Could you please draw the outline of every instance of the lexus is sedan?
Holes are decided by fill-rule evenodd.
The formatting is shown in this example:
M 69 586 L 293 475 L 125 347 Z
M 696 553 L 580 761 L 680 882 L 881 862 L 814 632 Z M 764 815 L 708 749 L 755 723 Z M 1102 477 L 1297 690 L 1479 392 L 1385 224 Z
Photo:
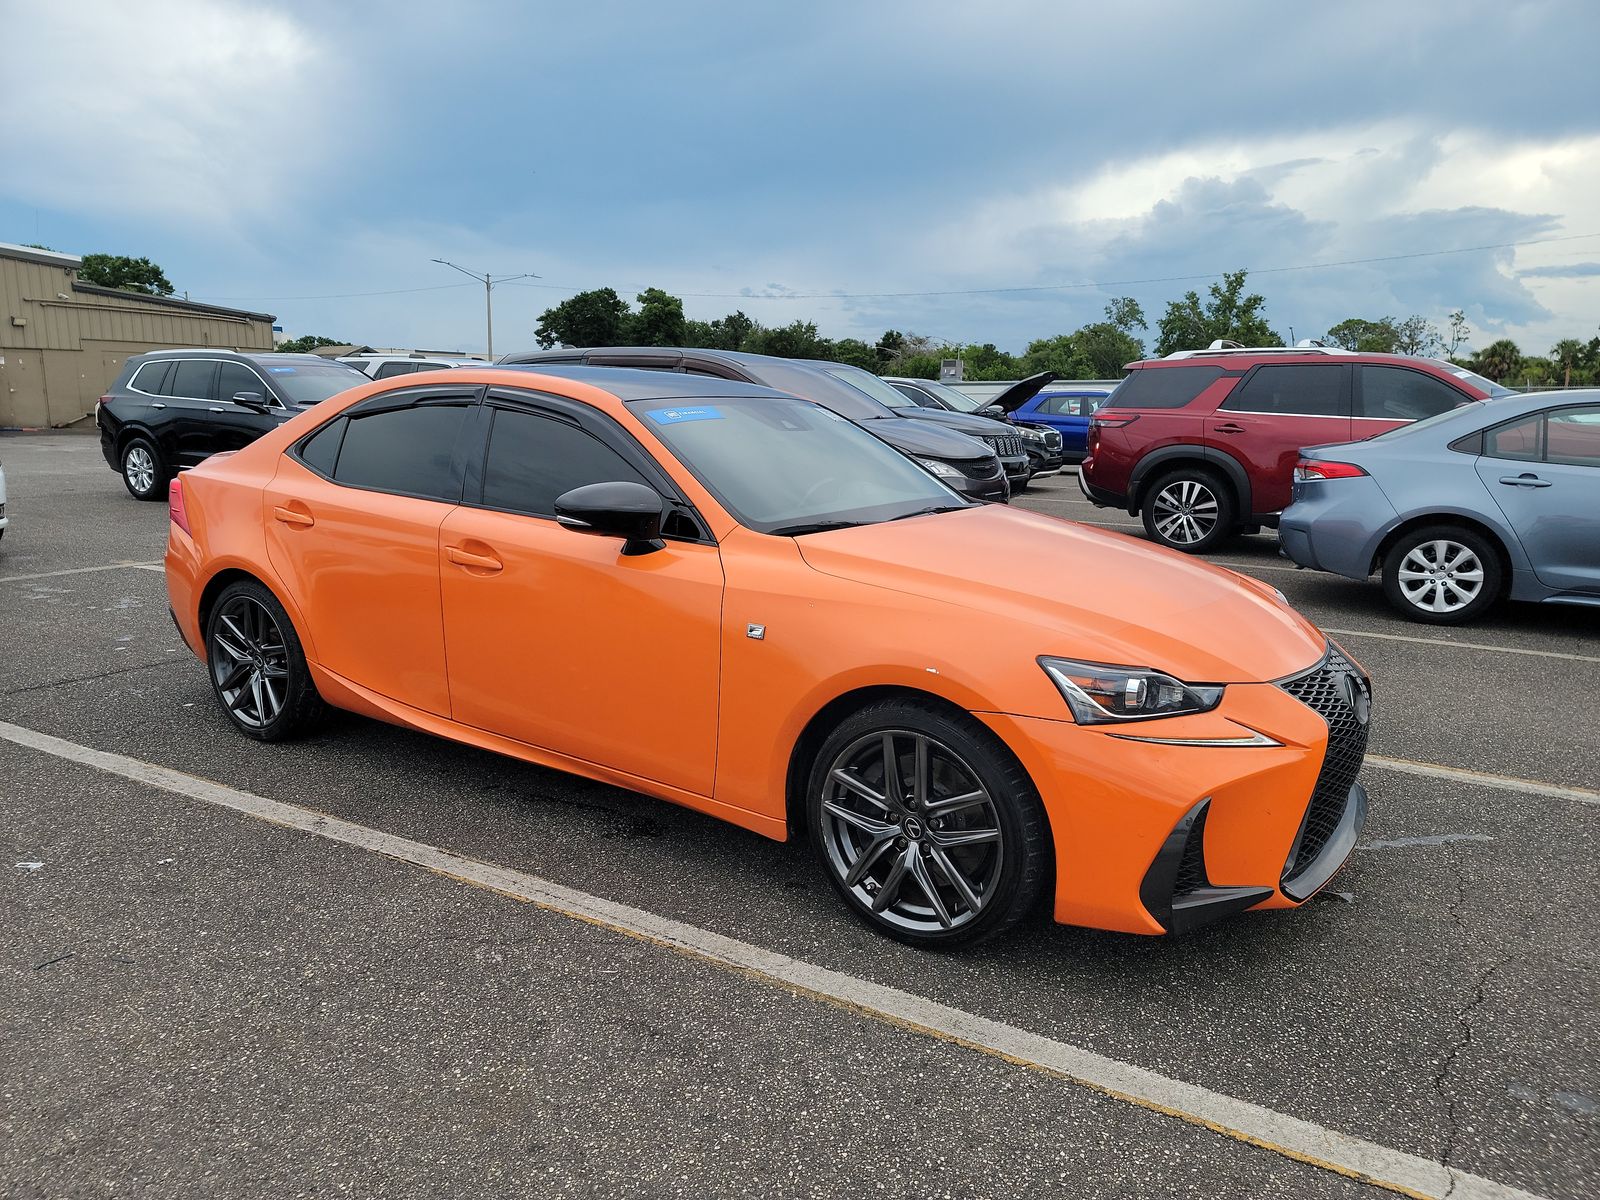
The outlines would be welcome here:
M 1364 672 L 1264 583 L 1124 536 L 1002 506 L 973 503 L 867 431 L 823 406 L 753 384 L 672 373 L 574 367 L 477 369 L 367 383 L 296 416 L 232 455 L 213 457 L 170 483 L 166 575 L 174 618 L 238 732 L 271 743 L 308 730 L 332 706 L 677 802 L 778 840 L 804 835 L 843 905 L 878 932 L 919 946 L 950 945 L 994 935 L 1047 898 L 1057 921 L 1142 934 L 1176 933 L 1239 910 L 1293 908 L 1315 894 L 1347 859 L 1366 816 L 1358 775 L 1367 739 L 1371 692 Z

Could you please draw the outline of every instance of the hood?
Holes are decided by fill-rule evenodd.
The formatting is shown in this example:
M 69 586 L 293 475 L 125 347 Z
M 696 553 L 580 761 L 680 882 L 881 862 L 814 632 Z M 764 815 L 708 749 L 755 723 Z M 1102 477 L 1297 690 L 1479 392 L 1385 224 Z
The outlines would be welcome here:
M 861 426 L 896 448 L 908 453 L 953 461 L 965 461 L 994 456 L 988 445 L 954 429 L 946 428 L 934 422 L 898 417 L 886 417 L 858 422 Z
M 1054 372 L 1046 371 L 1029 377 L 1013 385 L 989 400 L 989 404 L 998 408 L 1007 413 L 1014 412 L 1046 386 L 1058 377 Z
M 960 605 L 988 619 L 1026 622 L 1039 628 L 1037 653 L 1159 669 L 1192 683 L 1267 682 L 1313 666 L 1325 650 L 1325 638 L 1314 626 L 1279 600 L 1270 588 L 1226 569 L 1119 534 L 1003 506 L 982 507 L 806 536 L 796 540 L 806 564 L 817 571 L 866 584 Z M 972 636 L 982 639 L 982 622 L 975 616 Z
M 995 436 L 1015 433 L 1008 422 L 972 413 L 960 413 L 942 409 L 922 408 L 911 409 L 896 410 L 908 419 L 927 421 L 973 436 Z

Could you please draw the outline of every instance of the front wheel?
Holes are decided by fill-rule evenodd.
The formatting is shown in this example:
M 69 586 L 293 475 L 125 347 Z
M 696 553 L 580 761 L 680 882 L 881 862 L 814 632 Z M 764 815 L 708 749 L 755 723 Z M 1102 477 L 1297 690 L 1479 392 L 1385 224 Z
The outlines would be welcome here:
M 1188 553 L 1203 553 L 1211 550 L 1235 531 L 1236 503 L 1231 489 L 1216 473 L 1200 468 L 1183 468 L 1163 475 L 1148 486 L 1142 506 L 1142 518 L 1147 535 L 1158 544 Z
M 1042 803 L 1027 774 L 995 736 L 971 719 L 930 702 L 910 699 L 877 703 L 845 719 L 825 741 L 813 765 L 808 785 L 807 814 L 810 834 L 826 875 L 852 912 L 876 931 L 908 944 L 931 947 L 967 944 L 996 935 L 1034 908 L 1050 874 L 1051 851 Z
M 1383 587 L 1390 604 L 1413 621 L 1434 624 L 1460 624 L 1476 619 L 1495 603 L 1502 591 L 1503 572 L 1496 548 L 1482 535 L 1461 526 L 1439 525 L 1417 529 L 1403 536 L 1386 554 L 1383 566 Z

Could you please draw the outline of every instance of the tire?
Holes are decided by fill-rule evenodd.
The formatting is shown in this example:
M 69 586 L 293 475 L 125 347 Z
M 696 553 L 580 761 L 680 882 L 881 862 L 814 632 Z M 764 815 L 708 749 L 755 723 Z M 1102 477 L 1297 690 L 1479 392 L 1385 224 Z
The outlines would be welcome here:
M 1498 549 L 1487 537 L 1464 526 L 1441 524 L 1414 529 L 1401 537 L 1386 553 L 1383 564 L 1383 589 L 1391 605 L 1409 619 L 1428 624 L 1462 624 L 1479 618 L 1501 598 L 1505 576 Z
M 134 498 L 143 501 L 165 500 L 167 493 L 167 484 L 172 474 L 155 444 L 143 436 L 135 436 L 123 448 L 120 459 L 120 470 L 126 488 Z
M 1027 475 L 1012 485 L 1013 495 L 1028 490 L 1034 476 L 1034 472 L 1030 471 Z
M 315 688 L 298 636 L 283 606 L 265 585 L 248 579 L 229 584 L 217 598 L 207 619 L 206 639 L 208 672 L 219 704 L 237 730 L 260 741 L 277 743 L 310 731 L 326 717 L 327 707 Z
M 1147 536 L 1159 545 L 1191 554 L 1208 553 L 1236 532 L 1237 504 L 1232 487 L 1218 473 L 1203 467 L 1182 467 L 1159 476 L 1145 490 L 1141 506 L 1141 513 Z
M 914 947 L 945 948 L 976 943 L 1008 929 L 1036 906 L 1052 872 L 1052 852 L 1043 805 L 1027 773 L 996 737 L 970 717 L 928 700 L 908 699 L 877 702 L 844 719 L 824 741 L 808 773 L 806 801 L 807 825 L 823 872 L 852 913 L 875 931 Z M 883 749 L 886 737 L 894 747 L 893 760 L 904 784 L 885 788 L 889 758 Z M 920 744 L 927 767 L 920 797 L 915 783 Z M 940 801 L 965 800 L 937 815 Z M 845 785 L 837 772 L 845 773 L 857 786 Z

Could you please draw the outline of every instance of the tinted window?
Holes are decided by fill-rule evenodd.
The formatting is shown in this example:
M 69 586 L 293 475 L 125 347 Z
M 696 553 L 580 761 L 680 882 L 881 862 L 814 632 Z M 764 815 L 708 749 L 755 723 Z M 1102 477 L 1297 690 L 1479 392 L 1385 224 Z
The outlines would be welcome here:
M 298 454 L 303 462 L 325 476 L 332 478 L 335 473 L 335 467 L 344 433 L 346 422 L 342 417 L 325 427 L 300 444 Z
M 1222 410 L 1290 415 L 1341 416 L 1347 412 L 1344 402 L 1344 367 L 1334 364 L 1286 364 L 1265 366 L 1258 369 L 1220 406 Z
M 166 393 L 175 397 L 206 399 L 211 397 L 211 379 L 217 363 L 209 360 L 182 359 L 176 361 Z
M 1360 371 L 1360 406 L 1357 416 L 1408 421 L 1419 420 L 1445 412 L 1470 401 L 1468 397 L 1434 377 L 1419 371 L 1387 366 L 1361 366 Z
M 1538 461 L 1541 457 L 1540 446 L 1543 418 L 1542 414 L 1534 414 L 1488 430 L 1485 435 L 1483 453 L 1488 457 L 1526 461 Z
M 236 362 L 223 362 L 219 368 L 215 394 L 220 400 L 231 401 L 235 393 L 246 392 L 255 393 L 269 402 L 273 399 L 258 376 L 249 369 Z
M 380 379 L 388 378 L 396 375 L 413 373 L 418 369 L 416 363 L 392 361 L 383 363 L 378 368 L 373 378 Z
M 1134 370 L 1111 394 L 1104 407 L 1147 409 L 1182 408 L 1223 375 L 1222 368 L 1214 366 L 1193 366 L 1189 367 L 1145 368 Z
M 170 364 L 167 360 L 143 363 L 135 372 L 129 383 L 129 387 L 154 395 L 165 394 L 161 391 L 164 378 L 168 372 Z
M 326 362 L 273 363 L 270 359 L 264 362 L 256 360 L 278 389 L 294 403 L 302 406 L 316 403 L 338 393 L 368 381 L 364 373 L 347 364 Z
M 1559 464 L 1600 467 L 1600 406 L 1559 410 L 1548 414 L 1546 430 L 1546 461 Z
M 451 470 L 452 450 L 468 409 L 460 405 L 431 405 L 350 417 L 333 476 L 338 482 L 352 486 L 457 501 L 461 489 Z
M 574 488 L 598 482 L 623 481 L 650 485 L 632 466 L 598 439 L 563 420 L 515 410 L 501 409 L 495 411 L 485 466 L 483 503 L 490 507 L 553 517 L 555 498 Z

